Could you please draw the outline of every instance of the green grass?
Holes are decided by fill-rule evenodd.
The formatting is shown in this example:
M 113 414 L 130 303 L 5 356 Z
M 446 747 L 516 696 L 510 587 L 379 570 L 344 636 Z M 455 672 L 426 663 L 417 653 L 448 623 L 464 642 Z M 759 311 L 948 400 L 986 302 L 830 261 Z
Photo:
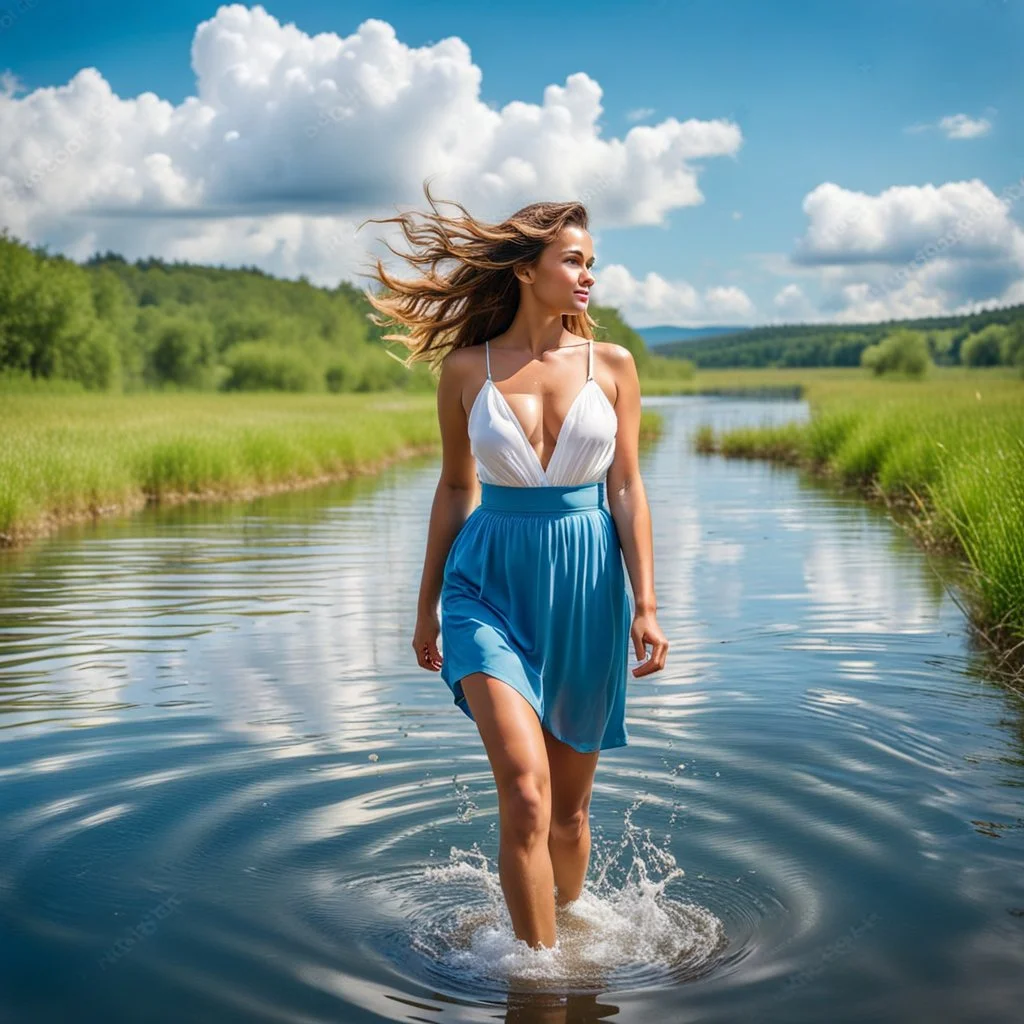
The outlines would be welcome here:
M 755 395 L 760 392 L 779 393 L 797 392 L 810 401 L 832 395 L 862 396 L 869 397 L 878 393 L 899 393 L 919 389 L 922 385 L 971 386 L 992 381 L 1023 384 L 1020 370 L 1009 367 L 970 369 L 959 367 L 932 367 L 922 382 L 897 376 L 877 378 L 861 368 L 822 367 L 818 368 L 767 368 L 698 370 L 691 379 L 677 380 L 640 377 L 643 394 L 703 394 L 730 393 Z
M 435 395 L 413 396 L 398 392 L 334 395 L 240 394 L 141 394 L 125 396 L 40 393 L 0 393 L 0 543 L 11 544 L 74 520 L 136 508 L 148 502 L 228 498 L 371 471 L 394 457 L 440 449 Z M 646 439 L 657 434 L 661 420 L 656 413 L 644 410 L 640 430 Z
M 409 449 L 425 449 L 438 441 L 434 398 L 385 395 L 297 396 L 276 394 L 216 395 L 14 395 L 0 399 L 0 532 L 8 542 L 71 519 L 186 496 L 227 497 L 268 487 L 357 472 Z
M 913 528 L 922 542 L 959 552 L 969 565 L 968 609 L 974 622 L 1003 649 L 1012 649 L 1024 639 L 1024 384 L 1011 373 L 952 370 L 922 382 L 861 379 L 844 388 L 825 376 L 814 381 L 809 395 L 810 421 L 718 432 L 705 425 L 697 433 L 696 448 L 731 456 L 767 458 L 805 467 L 910 511 Z

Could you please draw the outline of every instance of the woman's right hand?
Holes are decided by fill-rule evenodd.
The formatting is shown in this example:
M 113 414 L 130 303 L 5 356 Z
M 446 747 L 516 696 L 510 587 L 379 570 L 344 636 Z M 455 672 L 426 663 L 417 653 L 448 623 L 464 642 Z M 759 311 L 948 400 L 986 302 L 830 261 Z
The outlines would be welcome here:
M 417 617 L 412 644 L 418 663 L 422 668 L 433 671 L 439 671 L 443 661 L 436 645 L 436 641 L 440 631 L 438 616 L 436 611 L 425 612 L 421 610 Z

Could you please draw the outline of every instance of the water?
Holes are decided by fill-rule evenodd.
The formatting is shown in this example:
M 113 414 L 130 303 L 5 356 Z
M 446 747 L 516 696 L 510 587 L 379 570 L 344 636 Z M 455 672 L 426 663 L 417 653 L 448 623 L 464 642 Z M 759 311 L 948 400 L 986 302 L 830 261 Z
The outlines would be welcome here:
M 950 567 L 926 558 L 882 513 L 767 464 L 693 455 L 688 440 L 695 426 L 805 416 L 802 403 L 673 398 L 648 400 L 666 414 L 666 434 L 642 459 L 654 519 L 659 622 L 673 643 L 666 671 L 629 683 L 630 746 L 601 753 L 592 805 L 593 850 L 585 895 L 559 917 L 559 951 L 532 951 L 514 940 L 497 882 L 497 802 L 482 742 L 438 675 L 418 668 L 410 645 L 436 459 L 422 459 L 351 484 L 236 505 L 178 507 L 72 530 L 0 558 L 0 1020 L 9 1021 L 778 1021 L 1017 1021 L 1024 992 L 1024 769 L 1021 703 L 989 680 L 944 583 Z

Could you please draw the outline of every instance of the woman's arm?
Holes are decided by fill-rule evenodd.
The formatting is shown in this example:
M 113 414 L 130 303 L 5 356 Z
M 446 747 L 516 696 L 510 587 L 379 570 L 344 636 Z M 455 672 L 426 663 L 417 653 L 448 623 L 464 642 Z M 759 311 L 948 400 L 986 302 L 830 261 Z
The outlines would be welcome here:
M 443 661 L 435 643 L 439 633 L 438 604 L 443 578 L 444 565 L 454 539 L 479 501 L 475 464 L 469 444 L 466 413 L 461 401 L 466 361 L 461 351 L 451 353 L 443 362 L 437 388 L 437 408 L 442 444 L 442 467 L 431 507 L 425 555 L 418 600 L 416 625 L 412 642 L 420 667 L 438 671 Z
M 615 405 L 618 422 L 615 456 L 607 474 L 607 494 L 609 510 L 615 522 L 634 595 L 635 612 L 631 632 L 637 659 L 643 659 L 646 653 L 645 644 L 652 644 L 650 660 L 632 671 L 638 677 L 664 668 L 669 644 L 656 621 L 657 600 L 655 595 L 653 545 L 650 510 L 639 468 L 640 383 L 632 354 L 624 346 L 603 346 L 614 366 L 617 389 Z

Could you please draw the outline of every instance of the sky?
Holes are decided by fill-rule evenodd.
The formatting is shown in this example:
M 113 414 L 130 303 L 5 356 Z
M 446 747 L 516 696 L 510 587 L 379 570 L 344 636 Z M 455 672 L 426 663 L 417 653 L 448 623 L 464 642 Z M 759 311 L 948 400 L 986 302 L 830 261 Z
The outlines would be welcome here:
M 254 265 L 281 277 L 367 285 L 366 267 L 379 254 L 396 273 L 410 268 L 387 254 L 386 239 L 401 248 L 392 228 L 362 221 L 427 206 L 422 183 L 485 220 L 499 221 L 530 201 L 578 199 L 587 204 L 595 250 L 594 302 L 618 307 L 632 327 L 858 322 L 954 314 L 1024 302 L 1024 0 L 774 0 L 636 0 L 559 6 L 540 2 L 269 2 L 263 5 L 0 0 L 0 221 L 14 237 L 82 261 L 98 251 L 229 266 Z

